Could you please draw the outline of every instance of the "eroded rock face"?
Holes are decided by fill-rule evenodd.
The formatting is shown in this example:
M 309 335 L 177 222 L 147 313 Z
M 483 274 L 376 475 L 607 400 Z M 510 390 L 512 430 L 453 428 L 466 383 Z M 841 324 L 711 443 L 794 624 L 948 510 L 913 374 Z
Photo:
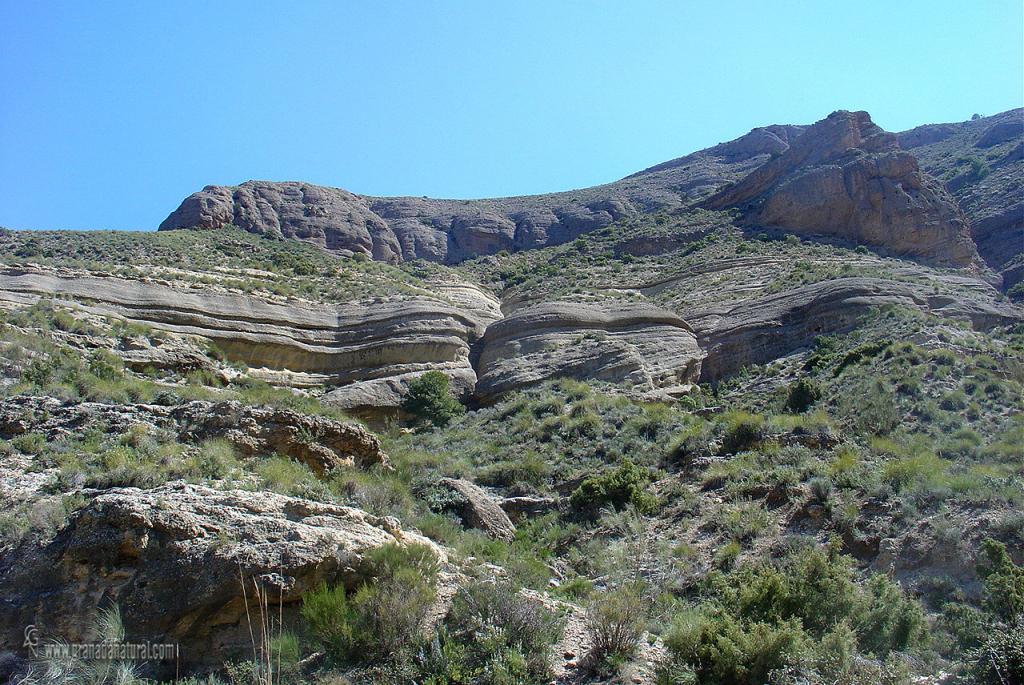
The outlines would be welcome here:
M 814 283 L 763 298 L 708 308 L 694 313 L 690 320 L 707 355 L 702 364 L 701 381 L 713 381 L 731 374 L 748 365 L 768 362 L 812 343 L 816 336 L 848 331 L 873 308 L 886 305 L 900 305 L 933 312 L 949 318 L 965 320 L 979 330 L 1018 322 L 1024 315 L 1019 308 L 969 298 L 935 294 L 923 286 L 871 278 L 841 278 Z
M 514 251 L 560 244 L 629 216 L 683 207 L 749 172 L 785 148 L 803 126 L 770 126 L 756 129 L 738 139 L 651 167 L 614 183 L 569 192 L 480 200 L 449 200 L 414 197 L 370 197 L 300 182 L 249 181 L 235 187 L 209 186 L 185 199 L 160 225 L 160 230 L 191 228 L 217 229 L 230 224 L 255 233 L 305 240 L 340 254 L 360 253 L 388 262 L 422 259 L 449 264 L 506 250 Z
M 838 111 L 807 129 L 785 150 L 734 185 L 725 188 L 707 200 L 705 206 L 712 209 L 740 208 L 748 224 L 783 228 L 800 233 L 830 235 L 885 248 L 895 253 L 938 264 L 966 266 L 978 260 L 965 219 L 956 204 L 937 182 L 921 172 L 914 156 L 900 150 L 896 136 L 879 129 L 865 112 Z
M 511 541 L 515 538 L 516 529 L 506 513 L 499 503 L 480 487 L 466 480 L 445 478 L 440 481 L 440 485 L 456 493 L 461 501 L 456 512 L 466 526 L 483 530 L 492 538 Z
M 116 405 L 93 402 L 63 402 L 57 398 L 19 395 L 0 401 L 0 438 L 6 439 L 29 432 L 41 432 L 51 443 L 89 427 L 101 427 L 113 434 L 125 433 L 138 424 L 172 432 L 182 443 L 197 444 L 209 439 L 222 438 L 234 445 L 242 457 L 265 457 L 275 453 L 306 464 L 319 476 L 339 467 L 390 467 L 388 458 L 376 436 L 359 424 L 340 422 L 327 417 L 309 415 L 274 407 L 251 406 L 232 401 L 221 402 L 193 401 L 174 406 L 139 404 Z
M 362 426 L 354 423 L 344 423 L 320 416 L 312 416 L 285 409 L 246 406 L 236 402 L 207 403 L 195 401 L 174 408 L 169 416 L 177 425 L 182 439 L 197 441 L 220 437 L 228 440 L 245 456 L 278 454 L 292 458 L 309 466 L 320 477 L 336 468 L 355 465 L 365 468 L 377 465 L 391 467 L 378 438 Z
M 971 224 L 971 234 L 985 263 L 1003 276 L 1003 289 L 1008 289 L 1024 278 L 1024 150 L 1024 109 L 1017 109 L 991 116 L 955 123 L 924 126 L 899 134 L 900 146 L 909 150 L 919 159 L 922 169 L 945 182 L 946 189 L 955 197 Z
M 42 635 L 81 643 L 100 606 L 119 605 L 129 640 L 180 644 L 180 672 L 219 666 L 226 660 L 252 656 L 242 583 L 245 578 L 250 612 L 259 612 L 253 600 L 253 583 L 260 585 L 288 616 L 294 612 L 301 595 L 324 581 L 354 587 L 361 578 L 359 561 L 368 551 L 386 544 L 425 543 L 444 559 L 444 551 L 420 535 L 402 531 L 396 520 L 372 516 L 358 509 L 293 498 L 267 492 L 223 491 L 178 482 L 147 490 L 128 488 L 110 490 L 96 496 L 47 547 L 21 550 L 0 561 L 0 653 L 23 658 L 24 626 L 35 624 Z M 175 675 L 174 660 L 152 664 L 158 675 Z
M 616 305 L 612 307 L 573 303 L 547 303 L 528 308 L 490 326 L 482 340 L 478 366 L 477 398 L 486 403 L 509 391 L 560 376 L 622 383 L 639 393 L 671 393 L 680 391 L 699 376 L 701 361 L 704 356 L 689 325 L 673 313 L 648 305 Z
M 280 385 L 341 387 L 330 396 L 333 402 L 346 409 L 358 410 L 363 407 L 398 407 L 407 380 L 429 370 L 440 370 L 451 377 L 456 391 L 463 395 L 472 391 L 476 376 L 469 360 L 471 344 L 482 335 L 488 322 L 500 316 L 462 292 L 453 296 L 459 307 L 429 298 L 411 298 L 400 301 L 334 306 L 309 303 L 280 304 L 245 295 L 181 289 L 161 284 L 119 278 L 64 274 L 49 270 L 12 268 L 0 271 L 0 299 L 19 305 L 54 296 L 70 299 L 89 312 L 117 316 L 179 334 L 199 336 L 212 341 L 232 360 L 247 363 L 251 374 Z
M 438 262 L 455 263 L 472 257 L 510 250 L 559 244 L 590 230 L 601 228 L 634 210 L 622 198 L 608 198 L 583 204 L 568 200 L 551 204 L 508 200 L 470 202 L 421 198 L 377 198 L 355 195 L 344 190 L 294 182 L 249 181 L 236 187 L 208 186 L 187 198 L 160 226 L 160 230 L 183 228 L 217 229 L 230 224 L 254 233 L 305 240 L 339 253 L 363 253 L 379 261 L 396 262 L 420 258 Z

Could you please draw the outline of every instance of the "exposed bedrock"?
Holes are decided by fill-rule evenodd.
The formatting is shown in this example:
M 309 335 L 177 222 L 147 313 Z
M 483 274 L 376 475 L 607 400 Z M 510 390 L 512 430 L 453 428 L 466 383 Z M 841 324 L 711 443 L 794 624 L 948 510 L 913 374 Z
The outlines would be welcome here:
M 698 377 L 704 355 L 690 326 L 675 314 L 653 306 L 636 304 L 611 307 L 559 302 L 538 305 L 516 313 L 491 325 L 480 343 L 476 396 L 483 403 L 491 402 L 504 393 L 560 376 L 607 381 L 626 385 L 634 392 L 651 396 L 668 396 L 681 391 Z
M 967 321 L 977 330 L 1024 321 L 1024 311 L 1017 307 L 993 302 L 934 293 L 925 286 L 871 278 L 842 278 L 814 283 L 764 298 L 713 307 L 694 313 L 689 319 L 707 356 L 702 365 L 701 381 L 713 381 L 734 373 L 747 365 L 765 363 L 811 344 L 816 336 L 848 331 L 872 308 L 887 305 L 902 305 L 933 312 L 942 316 Z
M 215 342 L 230 359 L 247 363 L 255 374 L 275 383 L 296 386 L 338 386 L 330 400 L 346 408 L 358 408 L 365 399 L 373 406 L 398 406 L 403 381 L 427 370 L 440 369 L 452 377 L 458 393 L 472 392 L 475 375 L 469 359 L 470 344 L 481 336 L 494 315 L 425 298 L 360 305 L 331 306 L 308 303 L 280 304 L 245 295 L 184 290 L 149 282 L 98 276 L 64 276 L 41 270 L 0 270 L 0 298 L 24 304 L 38 298 L 60 297 L 72 299 L 91 312 L 117 316 L 181 334 L 201 336 Z M 378 386 L 375 392 L 366 393 L 367 384 Z
M 255 630 L 259 630 L 259 611 L 253 588 L 264 590 L 275 612 L 279 601 L 286 619 L 292 616 L 302 595 L 324 581 L 354 587 L 365 572 L 360 563 L 366 552 L 386 544 L 427 543 L 444 559 L 443 550 L 417 534 L 402 531 L 395 519 L 373 516 L 357 509 L 288 497 L 269 492 L 225 491 L 177 482 L 148 490 L 121 488 L 104 491 L 93 498 L 47 546 L 18 550 L 0 561 L 0 664 L 15 655 L 24 658 L 25 625 L 35 625 L 41 637 L 83 643 L 100 607 L 119 606 L 127 635 L 132 642 L 175 643 L 180 646 L 180 660 L 151 661 L 148 666 L 165 678 L 184 672 L 219 667 L 225 660 L 251 657 L 249 626 L 246 617 L 246 595 Z
M 808 128 L 791 142 L 789 147 L 738 182 L 721 190 L 703 204 L 710 209 L 740 208 L 744 222 L 750 225 L 778 227 L 800 233 L 831 235 L 888 249 L 894 253 L 933 263 L 962 266 L 980 262 L 966 220 L 955 201 L 938 182 L 920 171 L 916 157 L 900 150 L 896 135 L 885 132 L 872 122 L 867 112 L 838 111 Z
M 1024 145 L 1024 109 L 1016 109 L 988 117 L 983 117 L 964 122 L 924 126 L 899 134 L 900 145 L 905 149 L 911 149 L 920 162 L 922 168 L 934 177 L 944 179 L 946 189 L 955 197 L 971 224 L 971 232 L 980 254 L 987 264 L 1002 276 L 1004 289 L 1009 289 L 1021 280 L 1024 267 Z
M 0 438 L 7 439 L 29 432 L 41 432 L 49 442 L 55 442 L 86 426 L 103 426 L 109 433 L 123 433 L 138 425 L 172 431 L 183 443 L 198 444 L 211 438 L 222 438 L 231 443 L 242 457 L 260 457 L 278 454 L 304 463 L 320 476 L 338 468 L 356 466 L 366 468 L 379 465 L 390 469 L 389 460 L 376 436 L 361 425 L 269 406 L 249 406 L 233 401 L 214 402 L 197 400 L 170 407 L 146 404 L 111 404 L 88 402 L 66 402 L 53 397 L 17 395 L 0 401 Z
M 435 262 L 456 263 L 479 255 L 558 244 L 607 225 L 636 211 L 629 201 L 616 195 L 598 194 L 590 200 L 517 198 L 477 201 L 440 200 L 410 197 L 380 198 L 356 195 L 344 190 L 297 182 L 248 181 L 236 187 L 209 186 L 185 199 L 160 225 L 160 230 L 183 228 L 217 229 L 230 224 L 254 233 L 304 240 L 341 254 L 362 253 L 380 261 L 396 262 L 420 258 Z

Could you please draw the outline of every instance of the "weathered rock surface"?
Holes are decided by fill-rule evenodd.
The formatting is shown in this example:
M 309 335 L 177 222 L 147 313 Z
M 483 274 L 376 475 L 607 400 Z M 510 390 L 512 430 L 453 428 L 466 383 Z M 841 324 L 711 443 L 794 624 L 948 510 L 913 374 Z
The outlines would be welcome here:
M 934 294 L 922 286 L 871 278 L 841 278 L 814 283 L 778 294 L 739 303 L 711 307 L 694 313 L 689 319 L 707 356 L 703 362 L 701 380 L 708 381 L 719 379 L 751 364 L 765 363 L 812 343 L 816 336 L 848 331 L 873 307 L 895 304 L 934 312 L 950 318 L 965 320 L 979 330 L 1021 321 L 1024 315 L 1020 308 L 977 299 Z
M 389 461 L 378 438 L 362 426 L 352 423 L 344 423 L 322 416 L 312 416 L 285 409 L 247 406 L 236 402 L 209 403 L 195 401 L 171 409 L 170 417 L 177 425 L 182 439 L 198 441 L 216 437 L 227 439 L 245 456 L 264 455 L 275 453 L 292 458 L 309 466 L 314 472 L 321 476 L 336 468 L 355 465 L 365 468 L 377 465 L 389 467 Z
M 515 538 L 516 529 L 506 513 L 496 500 L 480 487 L 466 480 L 445 478 L 438 483 L 455 493 L 460 501 L 456 512 L 466 526 L 479 529 L 487 533 L 492 538 L 511 541 Z
M 476 396 L 486 403 L 509 391 L 560 376 L 622 383 L 639 393 L 661 392 L 668 395 L 697 379 L 704 355 L 690 326 L 675 314 L 649 305 L 618 305 L 611 307 L 562 302 L 537 305 L 511 315 L 489 327 L 481 343 Z
M 69 298 L 90 312 L 121 317 L 164 330 L 211 339 L 231 360 L 247 363 L 254 375 L 279 384 L 297 386 L 345 386 L 330 394 L 331 401 L 349 410 L 364 407 L 398 407 L 406 380 L 434 368 L 450 375 L 459 394 L 471 392 L 476 377 L 469 360 L 471 343 L 481 336 L 492 315 L 481 308 L 458 307 L 424 297 L 388 302 L 334 306 L 306 303 L 280 304 L 245 295 L 181 289 L 157 283 L 109 277 L 71 274 L 41 269 L 8 268 L 0 271 L 0 300 L 21 305 L 46 297 Z
M 119 605 L 129 640 L 180 644 L 180 660 L 152 664 L 163 676 L 221 665 L 226 660 L 252 656 L 242 583 L 245 578 L 250 612 L 259 613 L 253 598 L 253 584 L 263 587 L 274 605 L 280 600 L 287 615 L 293 613 L 300 596 L 323 581 L 353 586 L 361 579 L 360 560 L 366 552 L 389 543 L 430 545 L 443 560 L 445 552 L 420 535 L 402 531 L 394 519 L 376 517 L 357 509 L 298 499 L 267 492 L 223 491 L 176 482 L 149 490 L 130 488 L 108 490 L 96 496 L 47 547 L 22 550 L 0 561 L 0 654 L 23 656 L 24 626 L 34 624 L 43 636 L 81 643 L 100 606 Z
M 408 197 L 379 198 L 354 194 L 343 190 L 296 182 L 249 181 L 236 187 L 209 186 L 190 196 L 160 224 L 160 230 L 191 228 L 217 229 L 230 224 L 255 233 L 301 239 L 341 254 L 361 253 L 383 261 L 393 262 L 418 259 L 451 264 L 478 256 L 561 244 L 625 217 L 681 207 L 744 175 L 784 147 L 802 126 L 771 126 L 754 130 L 736 140 L 660 164 L 613 183 L 585 189 L 543 195 L 476 200 L 450 200 Z
M 360 424 L 339 422 L 326 417 L 308 415 L 285 409 L 245 405 L 232 401 L 225 402 L 193 401 L 171 407 L 145 404 L 117 405 L 92 402 L 63 402 L 55 397 L 18 396 L 0 400 L 0 437 L 7 439 L 30 431 L 43 433 L 50 443 L 89 427 L 102 427 L 114 434 L 123 433 L 140 424 L 171 431 L 183 442 L 197 444 L 212 438 L 223 438 L 232 443 L 243 457 L 266 456 L 276 453 L 306 464 L 320 476 L 338 467 L 355 466 L 366 468 L 377 465 L 389 467 L 389 461 L 378 438 Z
M 908 256 L 939 264 L 966 266 L 978 259 L 964 216 L 940 184 L 921 172 L 914 155 L 900 151 L 896 135 L 885 132 L 873 123 L 866 112 L 838 111 L 803 131 L 787 148 L 741 181 L 714 194 L 703 205 L 711 209 L 740 208 L 748 224 L 783 228 L 801 233 L 837 236 L 856 242 L 883 247 L 899 255 Z
M 971 233 L 980 254 L 987 264 L 1003 276 L 1003 286 L 1007 289 L 1024 279 L 1024 109 L 1015 109 L 1001 114 L 958 123 L 927 125 L 898 134 L 901 147 L 911 151 L 920 160 L 921 168 L 944 182 L 948 191 L 955 197 L 971 224 Z
M 214 229 L 231 224 L 256 233 L 302 239 L 341 254 L 361 253 L 386 262 L 420 259 L 451 264 L 479 256 L 558 244 L 635 214 L 674 210 L 711 197 L 707 207 L 743 206 L 748 221 L 808 234 L 836 235 L 929 262 L 965 266 L 976 260 L 964 216 L 928 173 L 943 179 L 971 221 L 970 231 L 989 265 L 1004 252 L 996 246 L 1020 235 L 1021 121 L 1022 109 L 960 124 L 927 125 L 896 135 L 881 131 L 864 112 L 838 112 L 812 126 L 776 125 L 756 128 L 738 139 L 651 167 L 614 183 L 562 193 L 481 200 L 446 200 L 410 197 L 376 198 L 298 182 L 250 181 L 235 187 L 209 186 L 189 197 L 160 225 L 161 230 L 196 227 Z M 985 183 L 986 173 L 947 175 L 952 160 L 963 160 L 966 153 L 985 155 L 990 170 L 1004 169 Z M 998 236 L 990 248 L 983 245 L 992 233 Z M 1024 249 L 1014 244 L 1013 256 Z

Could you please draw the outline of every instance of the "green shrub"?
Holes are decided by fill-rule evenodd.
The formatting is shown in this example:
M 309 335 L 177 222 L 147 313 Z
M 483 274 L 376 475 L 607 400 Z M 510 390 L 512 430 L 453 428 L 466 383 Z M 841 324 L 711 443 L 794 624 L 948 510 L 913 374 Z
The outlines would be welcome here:
M 407 394 L 402 403 L 402 409 L 423 421 L 427 421 L 435 426 L 444 427 L 454 418 L 464 413 L 465 409 L 451 393 L 449 377 L 439 371 L 428 371 L 410 382 Z
M 664 641 L 670 660 L 661 667 L 664 672 L 675 666 L 677 670 L 689 670 L 696 678 L 696 682 L 709 685 L 762 685 L 767 682 L 771 672 L 797 662 L 804 652 L 806 638 L 797 619 L 792 619 L 775 624 L 760 622 L 742 622 L 724 612 L 711 610 L 688 611 L 676 617 Z
M 806 379 L 800 379 L 789 386 L 787 394 L 786 407 L 790 412 L 797 413 L 802 413 L 806 411 L 821 397 L 821 391 L 817 384 Z
M 764 420 L 762 416 L 740 412 L 733 412 L 726 416 L 726 430 L 723 437 L 722 448 L 723 452 L 730 454 L 751 449 L 763 440 L 765 436 Z
M 1010 557 L 1004 544 L 991 538 L 986 538 L 982 543 L 982 551 L 984 558 L 978 562 L 978 572 L 984 583 L 984 606 L 1002 621 L 1012 622 L 1024 613 L 1024 567 L 1015 564 Z
M 593 666 L 597 672 L 610 675 L 631 658 L 635 653 L 646 624 L 646 613 L 643 601 L 637 587 L 624 587 L 611 591 L 602 593 L 593 598 L 587 610 L 587 625 L 591 640 L 591 651 L 589 656 L 593 661 Z
M 302 615 L 310 632 L 324 647 L 332 658 L 341 663 L 366 663 L 409 660 L 420 637 L 420 631 L 435 598 L 436 558 L 428 547 L 413 545 L 406 547 L 386 545 L 368 554 L 363 570 L 376 574 L 350 595 L 340 586 L 331 587 L 323 584 L 303 597 Z
M 599 475 L 586 478 L 570 496 L 570 503 L 575 509 L 593 512 L 605 505 L 620 508 L 630 503 L 643 513 L 652 513 L 657 507 L 657 499 L 645 489 L 652 479 L 648 470 L 625 459 L 617 468 Z
M 971 663 L 970 674 L 972 683 L 978 685 L 1009 685 L 1015 683 L 1024 683 L 1024 617 L 1018 617 L 1015 622 L 1005 626 L 993 627 L 983 645 L 971 653 L 969 659 Z
M 455 646 L 439 650 L 448 654 L 449 668 L 452 660 L 460 661 L 459 671 L 476 676 L 472 683 L 528 683 L 546 681 L 550 676 L 550 658 L 553 647 L 561 637 L 563 626 L 562 620 L 538 602 L 524 596 L 508 583 L 476 581 L 463 585 L 455 596 L 445 622 L 444 633 Z
M 42 433 L 34 432 L 29 432 L 16 436 L 11 440 L 11 444 L 22 453 L 30 455 L 38 455 L 46 448 L 46 438 Z

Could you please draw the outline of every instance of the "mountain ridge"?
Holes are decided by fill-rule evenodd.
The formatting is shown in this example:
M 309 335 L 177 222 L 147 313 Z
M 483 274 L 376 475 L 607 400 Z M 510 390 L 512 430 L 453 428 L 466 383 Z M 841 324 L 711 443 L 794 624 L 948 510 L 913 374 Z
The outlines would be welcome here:
M 614 182 L 581 189 L 546 194 L 471 200 L 438 199 L 412 196 L 378 197 L 295 181 L 247 181 L 237 186 L 209 186 L 191 195 L 161 223 L 159 230 L 235 226 L 260 234 L 304 240 L 339 254 L 362 253 L 376 260 L 395 263 L 420 259 L 452 265 L 481 256 L 560 244 L 623 219 L 645 214 L 679 211 L 700 204 L 732 183 L 741 181 L 786 151 L 803 135 L 805 149 L 837 144 L 816 139 L 826 121 L 852 114 L 841 110 L 811 126 L 777 124 L 755 128 L 739 138 L 655 165 Z M 903 152 L 897 169 L 870 167 L 864 186 L 886 178 L 889 195 L 865 189 L 840 211 L 846 215 L 865 212 L 855 205 L 889 199 L 883 218 L 844 218 L 841 228 L 802 221 L 768 225 L 807 235 L 830 234 L 920 260 L 962 266 L 983 263 L 965 237 L 962 224 L 979 233 L 976 242 L 991 242 L 1002 248 L 985 250 L 984 263 L 1001 273 L 1010 262 L 1008 286 L 1018 281 L 1014 269 L 1024 244 L 1024 207 L 1006 207 L 994 226 L 983 223 L 994 204 L 1006 204 L 1006 194 L 977 193 L 985 177 L 948 179 L 944 188 L 927 180 L 930 175 L 949 173 L 925 154 L 926 164 L 902 148 L 919 149 L 970 130 L 977 141 L 992 127 L 1003 132 L 985 153 L 1002 152 L 1024 138 L 1024 110 L 1018 109 L 968 122 L 926 125 L 900 133 L 884 133 L 862 112 L 866 124 L 884 134 L 888 153 Z M 901 229 L 928 225 L 934 245 L 915 250 L 916 237 L 889 239 L 894 211 Z M 1024 163 L 1009 149 L 1003 175 L 1018 183 L 1024 176 Z M 873 225 L 872 230 L 847 231 L 848 226 Z M 967 203 L 966 216 L 957 203 Z M 929 197 L 918 207 L 922 192 Z M 976 140 L 966 140 L 961 147 L 975 144 Z M 910 193 L 892 192 L 898 186 Z

